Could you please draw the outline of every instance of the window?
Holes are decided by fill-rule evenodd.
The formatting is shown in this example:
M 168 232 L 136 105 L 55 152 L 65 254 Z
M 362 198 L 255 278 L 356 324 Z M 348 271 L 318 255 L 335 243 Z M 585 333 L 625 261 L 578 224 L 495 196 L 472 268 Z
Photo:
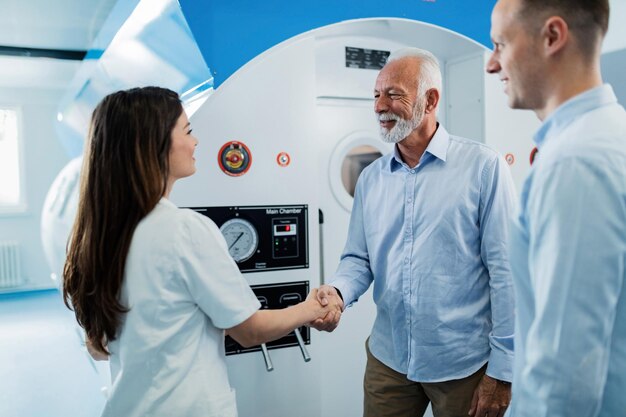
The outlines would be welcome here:
M 20 164 L 21 160 L 20 149 L 21 148 L 18 135 L 18 112 L 17 108 L 0 107 L 0 212 L 15 211 L 23 208 L 23 200 L 21 182 L 21 169 Z
M 381 150 L 368 145 L 361 145 L 355 147 L 349 151 L 342 163 L 342 167 L 341 171 L 342 175 L 342 182 L 346 190 L 351 195 L 349 196 L 354 197 L 355 189 L 358 178 L 362 171 L 375 160 L 382 156 Z

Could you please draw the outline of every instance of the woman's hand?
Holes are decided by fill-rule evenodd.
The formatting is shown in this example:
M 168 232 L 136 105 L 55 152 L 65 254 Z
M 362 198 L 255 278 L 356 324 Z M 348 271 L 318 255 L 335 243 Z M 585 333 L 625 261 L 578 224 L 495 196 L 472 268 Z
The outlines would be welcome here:
M 307 321 L 312 322 L 319 319 L 323 319 L 331 310 L 331 305 L 325 305 L 327 306 L 322 305 L 318 299 L 318 289 L 312 289 L 309 293 L 303 305 L 307 310 L 307 316 L 310 320 Z
M 341 298 L 334 287 L 327 285 L 323 285 L 318 289 L 314 289 L 307 298 L 307 300 L 314 295 L 320 305 L 325 307 L 326 314 L 323 316 L 318 316 L 309 323 L 310 326 L 315 328 L 320 331 L 326 331 L 331 332 L 338 326 L 341 316 L 344 304 Z

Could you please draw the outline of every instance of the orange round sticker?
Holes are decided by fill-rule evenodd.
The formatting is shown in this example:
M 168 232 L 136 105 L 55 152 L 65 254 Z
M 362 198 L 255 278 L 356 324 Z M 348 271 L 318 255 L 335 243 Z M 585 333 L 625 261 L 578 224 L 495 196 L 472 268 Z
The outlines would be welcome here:
M 288 153 L 284 152 L 280 152 L 277 156 L 277 158 L 276 159 L 279 166 L 284 167 L 288 166 L 290 163 L 290 157 Z

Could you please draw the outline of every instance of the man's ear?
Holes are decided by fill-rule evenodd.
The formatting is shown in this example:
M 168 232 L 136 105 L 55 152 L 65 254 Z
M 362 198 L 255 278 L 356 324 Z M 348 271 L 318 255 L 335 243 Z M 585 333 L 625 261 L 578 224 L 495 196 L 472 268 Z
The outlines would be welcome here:
M 568 25 L 562 17 L 558 16 L 554 16 L 547 18 L 542 29 L 541 34 L 543 42 L 544 51 L 547 56 L 552 56 L 562 51 L 570 40 L 570 34 Z
M 435 111 L 438 105 L 438 103 L 440 99 L 440 95 L 439 91 L 435 88 L 432 88 L 426 92 L 426 104 L 425 113 L 431 113 Z

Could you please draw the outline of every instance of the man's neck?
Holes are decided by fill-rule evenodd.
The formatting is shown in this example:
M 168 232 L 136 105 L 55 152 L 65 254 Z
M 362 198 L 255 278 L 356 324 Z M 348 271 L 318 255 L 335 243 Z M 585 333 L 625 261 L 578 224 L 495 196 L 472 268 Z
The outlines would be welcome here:
M 421 125 L 411 132 L 411 134 L 397 144 L 400 155 L 402 159 L 409 167 L 414 168 L 419 164 L 421 157 L 437 131 L 438 125 L 435 119 L 424 119 Z
M 599 60 L 593 65 L 576 65 L 570 62 L 567 68 L 557 69 L 551 72 L 554 74 L 552 82 L 544 85 L 552 85 L 551 91 L 546 94 L 545 105 L 540 109 L 535 109 L 535 112 L 541 121 L 545 120 L 549 116 L 561 105 L 572 98 L 584 92 L 602 85 L 603 83 L 600 70 Z

